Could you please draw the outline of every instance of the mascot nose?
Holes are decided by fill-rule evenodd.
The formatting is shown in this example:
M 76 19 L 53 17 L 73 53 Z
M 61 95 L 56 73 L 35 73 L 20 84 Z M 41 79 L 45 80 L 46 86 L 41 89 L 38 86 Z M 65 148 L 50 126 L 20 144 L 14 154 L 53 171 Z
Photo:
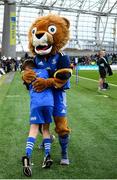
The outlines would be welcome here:
M 36 34 L 36 37 L 39 39 L 45 34 L 43 33 L 39 33 L 41 34 Z

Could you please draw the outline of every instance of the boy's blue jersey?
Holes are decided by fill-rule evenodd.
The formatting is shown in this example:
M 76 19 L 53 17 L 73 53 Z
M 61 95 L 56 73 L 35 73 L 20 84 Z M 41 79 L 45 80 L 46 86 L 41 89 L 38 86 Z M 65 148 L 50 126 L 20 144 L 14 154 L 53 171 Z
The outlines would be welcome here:
M 50 77 L 53 77 L 53 74 L 59 69 L 66 68 L 70 68 L 70 60 L 68 56 L 66 55 L 62 55 L 59 53 L 56 54 L 52 56 L 47 60 L 40 56 L 36 56 L 34 60 L 35 64 L 37 68 L 46 69 L 50 72 Z M 70 87 L 70 82 L 68 79 L 68 82 L 64 85 L 62 89 L 65 90 L 65 89 L 69 89 Z
M 54 102 L 52 90 L 49 88 L 48 88 L 41 92 L 37 92 L 33 89 L 32 84 L 29 85 L 30 101 L 30 105 L 31 109 L 41 106 L 54 106 Z M 46 79 L 50 76 L 48 76 L 48 71 L 45 69 L 38 69 L 34 68 L 33 71 L 36 73 L 37 77 L 38 77 Z

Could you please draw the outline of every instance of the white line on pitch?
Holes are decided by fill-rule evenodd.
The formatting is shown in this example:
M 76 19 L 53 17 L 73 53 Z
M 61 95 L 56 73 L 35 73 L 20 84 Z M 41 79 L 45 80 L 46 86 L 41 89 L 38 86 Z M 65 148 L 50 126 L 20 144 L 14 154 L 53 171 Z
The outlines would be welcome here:
M 104 96 L 102 97 L 108 98 L 109 96 L 101 94 L 99 94 L 95 96 L 101 97 Z
M 18 97 L 22 97 L 19 95 L 8 95 L 6 97 L 11 98 Z
M 96 80 L 84 77 L 78 76 L 82 79 L 84 79 L 96 82 L 98 82 L 98 80 Z M 109 85 L 117 87 L 117 85 L 115 84 L 109 83 Z M 74 76 L 76 75 L 71 75 Z

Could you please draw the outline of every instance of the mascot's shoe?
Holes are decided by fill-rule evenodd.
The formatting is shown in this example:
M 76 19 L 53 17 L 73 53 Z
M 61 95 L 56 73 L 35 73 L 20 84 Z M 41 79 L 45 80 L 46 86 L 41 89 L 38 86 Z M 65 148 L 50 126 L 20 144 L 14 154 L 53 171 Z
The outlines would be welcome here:
M 60 164 L 63 165 L 69 165 L 70 164 L 69 159 L 61 159 Z
M 53 161 L 50 156 L 49 154 L 48 156 L 44 157 L 44 162 L 43 160 L 42 168 L 50 168 L 50 167 L 53 163 Z
M 23 172 L 25 176 L 30 177 L 32 176 L 32 172 L 30 159 L 26 156 L 23 156 L 22 159 L 23 168 Z

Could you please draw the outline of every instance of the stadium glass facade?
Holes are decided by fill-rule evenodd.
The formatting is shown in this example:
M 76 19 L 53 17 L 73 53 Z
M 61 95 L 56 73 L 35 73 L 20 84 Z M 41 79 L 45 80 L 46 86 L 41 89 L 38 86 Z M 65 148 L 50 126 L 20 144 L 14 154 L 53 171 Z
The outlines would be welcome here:
M 71 37 L 70 41 L 68 45 L 69 48 L 81 49 L 97 50 L 101 48 L 105 48 L 109 52 L 117 52 L 117 0 L 15 0 L 17 1 L 12 0 L 8 0 L 9 3 L 16 2 L 16 44 L 17 51 L 28 51 L 28 41 L 27 36 L 29 28 L 31 24 L 38 16 L 45 15 L 49 13 L 60 14 L 58 15 L 64 16 L 70 20 L 71 26 Z M 5 0 L 1 0 L 0 3 L 0 47 L 1 49 L 2 39 L 3 26 L 4 6 Z

